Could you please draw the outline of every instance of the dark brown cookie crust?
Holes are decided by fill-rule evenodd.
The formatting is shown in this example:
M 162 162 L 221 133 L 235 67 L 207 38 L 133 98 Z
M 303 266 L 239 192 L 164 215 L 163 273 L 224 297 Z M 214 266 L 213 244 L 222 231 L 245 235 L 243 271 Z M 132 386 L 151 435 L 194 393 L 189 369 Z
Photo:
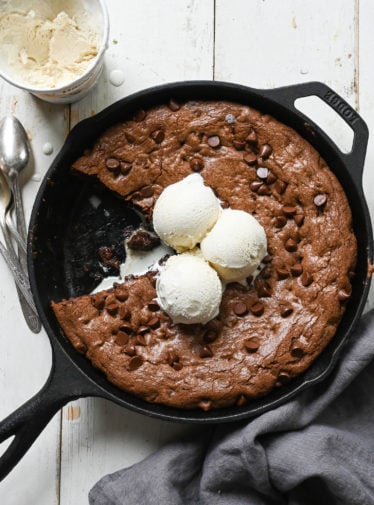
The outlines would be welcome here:
M 154 274 L 127 278 L 124 284 L 102 293 L 51 304 L 65 333 L 77 350 L 84 353 L 117 386 L 149 401 L 182 408 L 211 408 L 244 403 L 249 399 L 266 393 L 304 371 L 325 347 L 335 333 L 351 291 L 350 279 L 355 267 L 357 247 L 351 224 L 351 214 L 346 197 L 338 181 L 314 148 L 293 130 L 269 116 L 244 106 L 227 102 L 189 102 L 182 105 L 158 106 L 108 130 L 73 166 L 75 170 L 98 178 L 108 187 L 135 203 L 150 219 L 155 201 L 164 187 L 198 170 L 225 206 L 244 210 L 254 215 L 266 230 L 269 254 L 262 272 L 248 289 L 236 283 L 228 285 L 224 294 L 219 317 L 206 325 L 173 325 L 169 317 L 155 305 Z

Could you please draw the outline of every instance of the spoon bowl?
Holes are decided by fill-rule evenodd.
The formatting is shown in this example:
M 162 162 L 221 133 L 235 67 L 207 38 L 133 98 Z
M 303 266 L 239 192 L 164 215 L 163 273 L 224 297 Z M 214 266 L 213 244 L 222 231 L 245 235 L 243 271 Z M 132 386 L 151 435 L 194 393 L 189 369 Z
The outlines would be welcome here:
M 26 132 L 20 121 L 14 116 L 10 115 L 3 118 L 0 123 L 0 165 L 2 166 L 2 170 L 11 178 L 12 178 L 21 172 L 28 164 L 30 157 L 30 148 Z

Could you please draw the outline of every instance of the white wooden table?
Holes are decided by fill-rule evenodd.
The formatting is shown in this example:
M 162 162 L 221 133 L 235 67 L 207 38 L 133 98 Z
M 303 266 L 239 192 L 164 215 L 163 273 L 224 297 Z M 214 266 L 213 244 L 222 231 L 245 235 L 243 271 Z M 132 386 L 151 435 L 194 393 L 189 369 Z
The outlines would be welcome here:
M 34 173 L 22 189 L 28 218 L 40 181 L 63 143 L 70 128 L 80 120 L 95 113 L 116 100 L 142 88 L 170 81 L 193 79 L 212 79 L 236 82 L 259 88 L 266 88 L 319 79 L 329 85 L 359 111 L 374 132 L 374 61 L 374 2 L 370 0 L 259 0 L 107 0 L 110 16 L 111 30 L 104 72 L 97 88 L 86 98 L 70 107 L 50 105 L 16 89 L 4 82 L 0 82 L 0 117 L 13 112 L 25 125 L 32 144 L 34 159 Z M 146 418 L 99 399 L 85 399 L 71 403 L 56 415 L 28 453 L 10 475 L 0 485 L 0 504 L 5 505 L 81 505 L 87 503 L 88 490 L 103 475 L 139 461 L 165 443 L 191 428 Z M 51 351 L 45 331 L 35 335 L 30 332 L 23 320 L 11 276 L 1 259 L 0 267 L 0 418 L 3 418 L 38 391 L 47 379 L 51 363 Z M 303 104 L 340 143 L 347 145 L 345 128 L 313 104 Z M 374 215 L 374 144 L 370 141 L 364 177 L 364 186 L 372 217 Z M 125 82 L 118 88 L 109 83 L 109 74 L 114 68 L 125 72 Z M 42 152 L 45 142 L 51 142 L 54 152 L 48 156 Z M 372 292 L 368 306 L 373 306 L 374 298 Z

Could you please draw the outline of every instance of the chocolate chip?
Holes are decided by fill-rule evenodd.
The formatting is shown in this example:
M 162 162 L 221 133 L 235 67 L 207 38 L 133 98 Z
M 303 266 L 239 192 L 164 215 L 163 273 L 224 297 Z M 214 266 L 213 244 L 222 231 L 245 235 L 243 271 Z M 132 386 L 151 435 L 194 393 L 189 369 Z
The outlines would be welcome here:
M 147 326 L 143 325 L 139 327 L 137 331 L 138 331 L 139 334 L 143 335 L 150 331 L 150 328 Z
M 171 111 L 172 110 L 174 112 L 178 111 L 180 108 L 180 104 L 173 99 L 170 99 L 168 105 Z
M 178 361 L 179 362 L 174 362 L 170 365 L 172 366 L 174 370 L 179 371 L 183 368 L 183 364 Z
M 286 225 L 287 221 L 286 217 L 284 216 L 276 216 L 275 219 L 275 226 L 278 228 L 282 228 Z
M 291 238 L 290 238 L 286 241 L 285 245 L 285 249 L 289 252 L 295 252 L 297 249 L 297 242 Z
M 133 371 L 141 367 L 144 362 L 144 359 L 140 356 L 133 356 L 129 361 L 128 365 L 128 369 L 129 371 Z
M 267 179 L 267 178 L 269 174 L 269 169 L 265 167 L 259 167 L 256 172 L 256 173 L 259 178 L 264 180 Z
M 283 372 L 281 371 L 278 376 L 278 380 L 280 383 L 281 384 L 285 384 L 290 381 L 290 377 L 287 372 Z
M 295 357 L 296 358 L 301 358 L 303 357 L 305 353 L 303 349 L 299 347 L 293 347 L 290 352 L 291 356 Z
M 271 277 L 272 273 L 272 269 L 269 267 L 265 267 L 261 272 L 261 277 L 264 279 L 269 279 Z
M 209 146 L 213 148 L 215 148 L 219 147 L 221 143 L 220 138 L 218 135 L 215 135 L 208 137 L 207 141 Z
M 257 157 L 255 153 L 247 153 L 243 158 L 244 161 L 249 165 L 254 165 L 256 163 L 257 159 Z
M 115 340 L 116 344 L 120 346 L 124 346 L 128 344 L 129 340 L 129 335 L 126 333 L 122 331 L 118 331 L 117 336 L 116 334 Z
M 75 346 L 76 350 L 82 354 L 85 354 L 87 351 L 87 346 L 82 342 L 80 341 L 75 344 Z
M 258 194 L 262 196 L 265 195 L 269 195 L 270 193 L 269 187 L 264 184 L 262 184 L 259 188 L 257 192 Z
M 275 183 L 277 180 L 277 178 L 270 170 L 269 173 L 266 179 L 266 183 L 270 185 L 271 184 Z
M 140 191 L 140 197 L 143 198 L 148 198 L 152 197 L 154 193 L 154 189 L 153 189 L 152 185 L 146 185 L 148 186 L 144 186 Z
M 212 357 L 213 355 L 213 353 L 208 343 L 207 345 L 201 346 L 199 350 L 199 356 L 202 358 Z
M 238 302 L 234 305 L 233 309 L 234 313 L 238 316 L 243 316 L 248 313 L 248 309 L 247 305 L 243 302 Z
M 125 347 L 124 352 L 130 356 L 135 356 L 136 354 L 136 350 L 134 345 L 133 344 L 129 344 Z
M 262 262 L 265 264 L 268 264 L 272 262 L 273 258 L 273 256 L 269 254 L 268 254 L 266 255 L 265 255 L 263 259 L 262 258 Z
M 249 286 L 253 281 L 253 275 L 251 275 L 247 277 L 246 280 Z
M 177 354 L 174 350 L 169 350 L 167 354 L 167 361 L 170 365 L 175 362 L 179 361 L 179 358 Z
M 272 147 L 268 144 L 263 144 L 258 154 L 262 159 L 266 159 L 271 155 L 272 151 Z
M 106 305 L 106 309 L 108 313 L 112 316 L 115 316 L 117 314 L 118 310 L 118 306 L 115 302 L 109 303 L 111 304 Z
M 338 297 L 339 301 L 343 302 L 347 301 L 350 297 L 351 296 L 350 293 L 343 289 L 340 289 L 338 293 Z
M 264 305 L 261 301 L 257 301 L 259 302 L 256 302 L 250 306 L 250 310 L 254 316 L 261 316 L 264 312 Z
M 127 300 L 128 298 L 128 292 L 124 290 L 120 290 L 122 291 L 116 291 L 115 293 L 115 297 L 116 297 L 118 301 L 123 302 Z
M 306 287 L 313 283 L 313 278 L 311 274 L 309 272 L 305 271 L 304 271 L 301 277 L 301 282 L 304 287 Z
M 112 172 L 117 172 L 120 167 L 120 162 L 118 159 L 114 158 L 108 158 L 105 163 L 108 170 Z
M 132 134 L 129 132 L 125 132 L 125 137 L 128 143 L 131 144 L 135 144 L 136 142 L 136 137 Z
M 146 115 L 146 113 L 143 109 L 139 109 L 135 114 L 134 116 L 134 120 L 138 122 L 139 122 L 145 119 Z
M 280 280 L 283 280 L 289 277 L 289 271 L 284 268 L 280 268 L 276 270 L 279 281 Z
M 325 205 L 327 201 L 327 195 L 322 193 L 315 195 L 315 196 L 313 200 L 314 204 L 318 207 L 321 207 Z
M 190 161 L 190 165 L 191 169 L 195 172 L 200 172 L 204 167 L 204 165 L 203 160 L 202 160 L 199 158 L 192 158 Z
M 152 329 L 157 329 L 160 325 L 160 321 L 158 317 L 154 317 L 150 319 L 147 324 Z
M 222 330 L 223 324 L 220 320 L 216 319 L 212 319 L 214 320 L 210 320 L 206 325 L 206 328 L 210 330 L 212 330 L 218 333 Z
M 297 277 L 301 275 L 303 272 L 303 268 L 301 264 L 302 263 L 296 263 L 290 267 L 290 270 L 293 277 Z
M 275 182 L 274 186 L 275 190 L 279 193 L 277 194 L 282 194 L 285 192 L 287 185 L 285 182 L 279 179 Z
M 140 334 L 138 334 L 135 339 L 135 345 L 145 346 L 146 345 L 146 341 L 144 335 Z
M 165 136 L 165 134 L 163 130 L 155 130 L 151 133 L 151 137 L 155 142 L 159 144 L 164 140 Z
M 236 150 L 243 150 L 245 147 L 245 142 L 234 139 L 233 142 L 233 146 L 234 146 Z
M 271 297 L 271 288 L 269 284 L 265 281 L 258 280 L 259 281 L 255 282 L 255 285 L 258 295 L 260 298 L 265 297 Z
M 293 216 L 293 218 L 298 227 L 302 226 L 305 217 L 304 214 L 297 214 Z
M 120 163 L 120 171 L 122 175 L 124 175 L 128 174 L 132 167 L 131 163 L 126 162 L 122 161 Z
M 152 301 L 148 303 L 148 309 L 152 312 L 157 312 L 160 308 L 157 302 L 156 301 Z
M 257 193 L 260 187 L 264 185 L 263 182 L 257 181 L 252 181 L 250 184 L 250 188 L 252 191 Z
M 292 314 L 293 310 L 292 306 L 290 304 L 286 303 L 280 303 L 279 305 L 281 317 L 287 317 Z
M 253 127 L 246 138 L 247 143 L 248 142 L 253 143 L 257 142 L 257 135 Z
M 124 324 L 123 323 L 119 329 L 119 331 L 126 333 L 130 335 L 134 333 L 133 327 L 129 324 L 125 323 Z
M 296 214 L 297 210 L 296 207 L 292 206 L 284 206 L 282 209 L 283 213 L 288 217 L 292 217 Z
M 216 340 L 218 335 L 216 331 L 212 330 L 208 330 L 204 335 L 203 339 L 205 340 L 203 341 L 210 343 Z
M 247 339 L 244 341 L 244 345 L 247 351 L 251 353 L 257 351 L 260 345 L 260 341 L 258 337 L 254 337 Z
M 96 309 L 101 310 L 104 308 L 105 304 L 105 298 L 103 295 L 99 295 L 93 299 L 93 304 Z
M 247 397 L 246 399 L 245 395 L 240 395 L 237 400 L 236 403 L 237 406 L 242 406 L 246 404 L 247 402 Z

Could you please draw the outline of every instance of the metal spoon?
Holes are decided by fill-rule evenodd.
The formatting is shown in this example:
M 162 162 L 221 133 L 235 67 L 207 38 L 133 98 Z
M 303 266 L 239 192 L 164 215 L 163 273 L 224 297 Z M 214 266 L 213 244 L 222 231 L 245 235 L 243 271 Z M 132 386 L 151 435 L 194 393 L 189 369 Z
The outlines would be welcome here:
M 17 229 L 22 239 L 26 241 L 27 232 L 21 195 L 19 181 L 19 175 L 29 162 L 30 154 L 30 148 L 26 133 L 22 125 L 16 117 L 11 115 L 3 118 L 0 123 L 0 163 L 2 169 L 10 179 L 14 198 L 17 224 Z
M 12 195 L 2 172 L 0 170 L 0 229 L 2 232 L 6 243 L 6 247 L 0 240 L 0 251 L 12 273 L 18 288 L 26 301 L 34 319 L 37 317 L 37 311 L 34 304 L 30 289 L 29 282 L 22 270 L 19 262 L 14 250 L 6 227 L 5 218 L 6 213 L 11 202 Z
M 6 116 L 0 123 L 0 168 L 8 177 L 10 181 L 15 205 L 17 230 L 22 240 L 26 243 L 27 237 L 27 232 L 23 206 L 19 182 L 19 175 L 23 169 L 27 166 L 30 156 L 30 148 L 26 133 L 22 125 L 16 117 L 12 116 Z M 30 310 L 29 304 L 24 303 L 23 295 L 22 291 L 18 291 L 21 307 L 29 327 L 33 332 L 38 333 L 42 327 L 39 319 L 34 312 Z M 27 272 L 27 254 L 20 246 L 18 250 L 19 258 L 19 262 L 24 272 Z

